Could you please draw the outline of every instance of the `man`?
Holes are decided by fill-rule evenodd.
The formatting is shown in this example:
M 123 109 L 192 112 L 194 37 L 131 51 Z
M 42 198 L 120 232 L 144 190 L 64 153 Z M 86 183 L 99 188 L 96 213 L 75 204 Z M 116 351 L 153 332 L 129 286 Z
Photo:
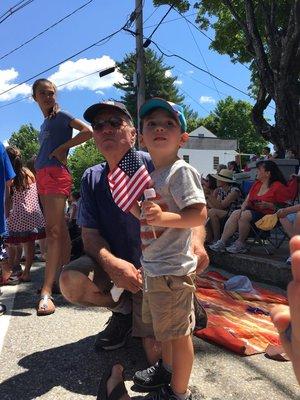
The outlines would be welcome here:
M 83 305 L 91 305 L 111 308 L 113 313 L 105 329 L 96 336 L 95 349 L 113 350 L 123 346 L 132 329 L 132 336 L 141 337 L 148 361 L 152 365 L 157 361 L 160 355 L 159 347 L 154 343 L 152 326 L 142 323 L 141 310 L 142 294 L 141 290 L 142 284 L 141 275 L 139 271 L 141 254 L 139 221 L 130 214 L 122 212 L 113 201 L 108 184 L 107 174 L 116 167 L 129 149 L 134 145 L 136 138 L 136 133 L 131 116 L 124 105 L 118 102 L 110 101 L 109 102 L 94 104 L 85 111 L 84 118 L 92 124 L 94 139 L 97 147 L 106 159 L 105 163 L 93 167 L 87 170 L 82 178 L 81 191 L 81 204 L 77 223 L 82 227 L 82 237 L 86 255 L 65 266 L 60 278 L 60 285 L 62 293 L 70 302 Z M 205 232 L 195 231 L 194 251 L 199 257 L 200 261 L 198 267 L 203 270 L 208 265 L 208 258 L 203 246 Z M 113 282 L 118 286 L 126 289 L 118 302 L 114 303 L 109 292 Z M 148 154 L 142 152 L 141 156 L 148 169 L 152 171 L 153 167 Z M 89 272 L 93 272 L 93 281 L 89 277 Z

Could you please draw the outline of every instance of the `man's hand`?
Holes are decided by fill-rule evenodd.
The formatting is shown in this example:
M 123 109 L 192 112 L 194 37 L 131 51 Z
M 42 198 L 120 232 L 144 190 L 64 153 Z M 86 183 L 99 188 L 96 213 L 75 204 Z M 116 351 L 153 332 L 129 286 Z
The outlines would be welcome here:
M 142 277 L 140 271 L 136 269 L 134 265 L 130 263 L 125 260 L 119 258 L 115 258 L 115 262 L 110 267 L 108 272 L 110 277 L 117 287 L 123 288 L 133 293 L 137 293 L 138 291 L 142 289 Z
M 148 225 L 159 226 L 161 225 L 163 212 L 160 206 L 157 204 L 151 201 L 144 201 L 142 204 L 142 209 Z
M 193 249 L 194 253 L 197 257 L 198 258 L 197 265 L 196 273 L 199 274 L 203 272 L 209 265 L 210 260 L 205 248 L 204 248 L 203 244 L 202 246 L 194 246 Z
M 68 164 L 67 163 L 67 154 L 66 150 L 60 147 L 57 147 L 49 156 L 49 158 L 55 158 L 64 165 Z
M 203 272 L 209 265 L 209 257 L 204 247 L 205 236 L 206 234 L 204 226 L 199 226 L 201 227 L 194 228 L 192 232 L 191 251 L 192 253 L 196 255 L 198 259 L 196 272 L 199 274 Z

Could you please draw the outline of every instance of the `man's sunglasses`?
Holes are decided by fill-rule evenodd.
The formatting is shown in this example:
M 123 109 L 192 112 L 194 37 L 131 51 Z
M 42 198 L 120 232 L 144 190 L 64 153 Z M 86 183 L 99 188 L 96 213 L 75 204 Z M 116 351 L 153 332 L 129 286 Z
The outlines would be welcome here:
M 125 121 L 123 118 L 119 117 L 112 117 L 106 120 L 99 120 L 96 122 L 92 124 L 92 126 L 93 130 L 98 131 L 103 129 L 106 124 L 110 124 L 112 127 L 117 128 L 121 127 L 124 121 Z

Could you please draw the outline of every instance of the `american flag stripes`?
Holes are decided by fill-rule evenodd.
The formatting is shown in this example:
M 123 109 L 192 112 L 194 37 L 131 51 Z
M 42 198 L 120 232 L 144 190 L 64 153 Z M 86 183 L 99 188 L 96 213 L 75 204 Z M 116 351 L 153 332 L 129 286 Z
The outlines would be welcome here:
M 128 151 L 115 169 L 108 174 L 109 185 L 112 195 L 114 201 L 117 205 L 120 208 L 125 212 L 129 212 L 134 202 L 139 199 L 144 191 L 149 185 L 151 178 L 138 152 L 133 148 Z

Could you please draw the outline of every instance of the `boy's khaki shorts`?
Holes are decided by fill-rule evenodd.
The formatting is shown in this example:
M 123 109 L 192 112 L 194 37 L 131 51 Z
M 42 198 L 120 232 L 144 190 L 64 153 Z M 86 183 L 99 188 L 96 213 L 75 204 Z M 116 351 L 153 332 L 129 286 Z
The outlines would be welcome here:
M 192 334 L 195 324 L 195 320 L 193 300 L 195 289 L 195 273 L 183 276 L 172 276 L 146 277 L 144 284 L 143 303 L 142 314 L 144 323 L 148 323 L 152 322 L 155 338 L 159 341 L 167 341 Z

